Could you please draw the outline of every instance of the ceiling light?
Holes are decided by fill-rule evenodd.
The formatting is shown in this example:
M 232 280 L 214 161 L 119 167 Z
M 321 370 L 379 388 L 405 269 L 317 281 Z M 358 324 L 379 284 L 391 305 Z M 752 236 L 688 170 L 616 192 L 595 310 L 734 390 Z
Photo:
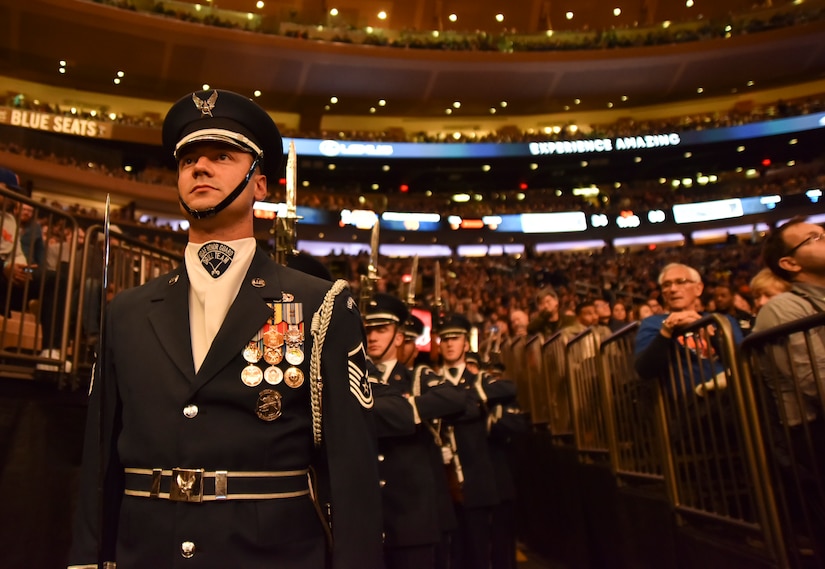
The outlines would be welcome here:
M 387 13 L 384 11 L 380 11 L 377 15 L 377 17 L 381 20 L 386 20 L 387 18 Z
M 328 169 L 331 171 L 336 169 L 336 165 L 334 163 L 330 163 L 329 165 L 328 163 Z
M 253 93 L 253 94 L 256 98 L 261 96 L 262 92 L 259 90 L 255 90 Z
M 694 1 L 692 0 L 685 0 L 687 1 L 685 3 L 686 7 L 690 8 L 694 6 Z
M 376 108 L 374 107 L 370 107 L 369 111 L 372 115 L 373 114 L 376 112 Z
M 496 21 L 500 23 L 504 21 L 504 15 L 500 13 L 495 16 Z
M 460 101 L 455 101 L 452 106 L 454 107 L 452 108 L 458 109 L 462 106 L 461 105 Z
M 265 5 L 263 1 L 262 0 L 258 0 L 256 4 L 256 6 L 259 10 L 260 9 L 264 8 Z
M 339 100 L 336 96 L 334 96 L 330 98 L 330 103 L 333 104 L 337 104 Z
M 702 87 L 698 87 L 700 88 L 697 88 L 697 94 L 702 94 L 704 90 Z
M 382 99 L 378 101 L 378 105 L 382 107 L 386 106 L 386 100 Z
M 334 17 L 338 15 L 339 13 L 339 12 L 337 8 L 333 8 L 329 10 L 329 14 Z
M 488 172 L 491 170 L 491 166 L 487 164 L 486 164 L 482 166 L 482 171 L 484 172 Z
M 203 91 L 210 90 L 210 85 L 208 84 L 204 84 L 203 83 L 202 88 Z
M 618 17 L 619 16 L 621 15 L 621 8 L 617 8 L 619 7 L 613 9 L 613 15 Z
M 449 21 L 454 23 L 458 19 L 456 14 L 450 14 L 448 17 Z
M 567 20 L 572 20 L 574 16 L 574 14 L 572 11 L 568 11 L 565 16 Z
M 449 115 L 453 112 L 451 108 L 447 108 L 446 110 L 445 108 L 445 114 Z
M 494 114 L 498 111 L 493 107 L 492 106 L 489 110 L 490 114 Z

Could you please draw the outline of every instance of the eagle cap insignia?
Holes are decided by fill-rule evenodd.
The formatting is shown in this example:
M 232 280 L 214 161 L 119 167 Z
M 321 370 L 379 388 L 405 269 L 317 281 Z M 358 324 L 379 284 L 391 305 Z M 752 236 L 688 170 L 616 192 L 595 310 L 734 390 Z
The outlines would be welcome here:
M 282 291 L 282 302 L 293 302 L 294 300 L 294 295 L 290 293 Z
M 196 93 L 192 94 L 194 104 L 197 109 L 201 111 L 202 116 L 206 116 L 213 117 L 212 112 L 215 106 L 216 101 L 218 97 L 218 92 L 215 89 L 206 101 L 198 97 Z

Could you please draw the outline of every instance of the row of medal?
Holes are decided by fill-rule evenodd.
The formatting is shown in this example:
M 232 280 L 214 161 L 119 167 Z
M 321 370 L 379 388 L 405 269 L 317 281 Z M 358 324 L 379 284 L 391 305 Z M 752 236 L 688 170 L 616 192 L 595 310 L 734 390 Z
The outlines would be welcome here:
M 258 332 L 242 351 L 243 359 L 249 363 L 241 372 L 241 381 L 249 387 L 256 387 L 263 381 L 271 385 L 277 385 L 283 382 L 291 388 L 298 388 L 304 383 L 304 374 L 298 367 L 304 360 L 304 336 L 301 303 L 271 303 L 270 306 L 273 310 L 273 315 L 263 329 Z M 284 371 L 278 365 L 285 359 L 291 366 Z M 265 370 L 257 365 L 262 359 L 269 365 Z

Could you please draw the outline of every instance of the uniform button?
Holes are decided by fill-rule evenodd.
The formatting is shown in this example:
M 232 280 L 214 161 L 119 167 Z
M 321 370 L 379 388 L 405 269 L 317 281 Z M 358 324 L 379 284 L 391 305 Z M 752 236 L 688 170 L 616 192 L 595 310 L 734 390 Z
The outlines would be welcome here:
M 377 456 L 379 462 L 383 462 L 385 459 L 384 455 L 383 454 L 379 454 L 378 457 Z
M 198 406 L 194 404 L 189 404 L 184 408 L 183 412 L 184 416 L 190 419 L 196 417 L 199 411 Z
M 186 541 L 181 544 L 181 553 L 182 557 L 188 559 L 193 557 L 195 552 L 195 544 L 190 541 Z
M 380 480 L 379 482 L 379 486 L 382 487 L 382 488 L 386 486 L 386 481 L 384 480 Z

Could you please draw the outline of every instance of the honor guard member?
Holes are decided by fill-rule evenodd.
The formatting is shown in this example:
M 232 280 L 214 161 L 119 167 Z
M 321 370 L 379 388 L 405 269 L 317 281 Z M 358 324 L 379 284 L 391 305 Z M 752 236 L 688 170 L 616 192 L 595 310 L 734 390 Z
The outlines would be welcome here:
M 402 301 L 388 294 L 377 293 L 368 304 L 364 318 L 367 334 L 367 353 L 375 370 L 374 384 L 375 410 L 378 439 L 378 464 L 382 488 L 385 540 L 385 560 L 388 569 L 426 569 L 435 567 L 435 548 L 441 536 L 438 511 L 435 471 L 432 467 L 432 455 L 439 452 L 426 425 L 438 418 L 462 413 L 465 405 L 465 394 L 449 385 L 435 385 L 417 394 L 411 394 L 411 374 L 397 359 L 397 351 L 404 341 L 404 325 L 408 317 L 408 309 Z
M 271 116 L 245 96 L 212 89 L 187 95 L 170 109 L 163 124 L 163 146 L 177 160 L 179 202 L 191 225 L 184 263 L 168 274 L 117 295 L 108 307 L 91 394 L 79 501 L 70 558 L 73 567 L 98 567 L 98 561 L 116 563 L 122 569 L 152 567 L 358 569 L 382 567 L 380 501 L 371 409 L 373 401 L 365 370 L 365 352 L 360 313 L 342 281 L 331 283 L 280 265 L 257 247 L 253 232 L 253 203 L 267 195 L 267 180 L 278 180 L 284 144 Z
M 495 473 L 500 502 L 493 509 L 492 520 L 491 569 L 516 569 L 517 563 L 515 504 L 516 498 L 516 487 L 512 470 L 513 458 L 511 448 L 514 440 L 529 431 L 529 425 L 526 417 L 514 399 L 507 404 L 499 403 L 490 406 L 488 414 L 488 440 Z M 479 358 L 475 364 L 490 382 L 503 380 L 504 367 L 497 363 L 481 362 Z
M 439 330 L 439 348 L 444 364 L 442 375 L 445 381 L 462 387 L 468 393 L 468 403 L 464 414 L 442 427 L 441 438 L 450 445 L 446 450 L 454 452 L 446 472 L 450 478 L 459 526 L 458 534 L 452 544 L 452 567 L 472 569 L 489 567 L 491 562 L 491 518 L 494 507 L 500 503 L 500 496 L 496 483 L 495 470 L 488 443 L 488 411 L 493 405 L 511 402 L 515 397 L 515 386 L 507 380 L 493 381 L 492 377 L 470 372 L 465 359 L 470 346 L 469 341 L 471 325 L 467 318 L 459 313 L 447 317 Z

